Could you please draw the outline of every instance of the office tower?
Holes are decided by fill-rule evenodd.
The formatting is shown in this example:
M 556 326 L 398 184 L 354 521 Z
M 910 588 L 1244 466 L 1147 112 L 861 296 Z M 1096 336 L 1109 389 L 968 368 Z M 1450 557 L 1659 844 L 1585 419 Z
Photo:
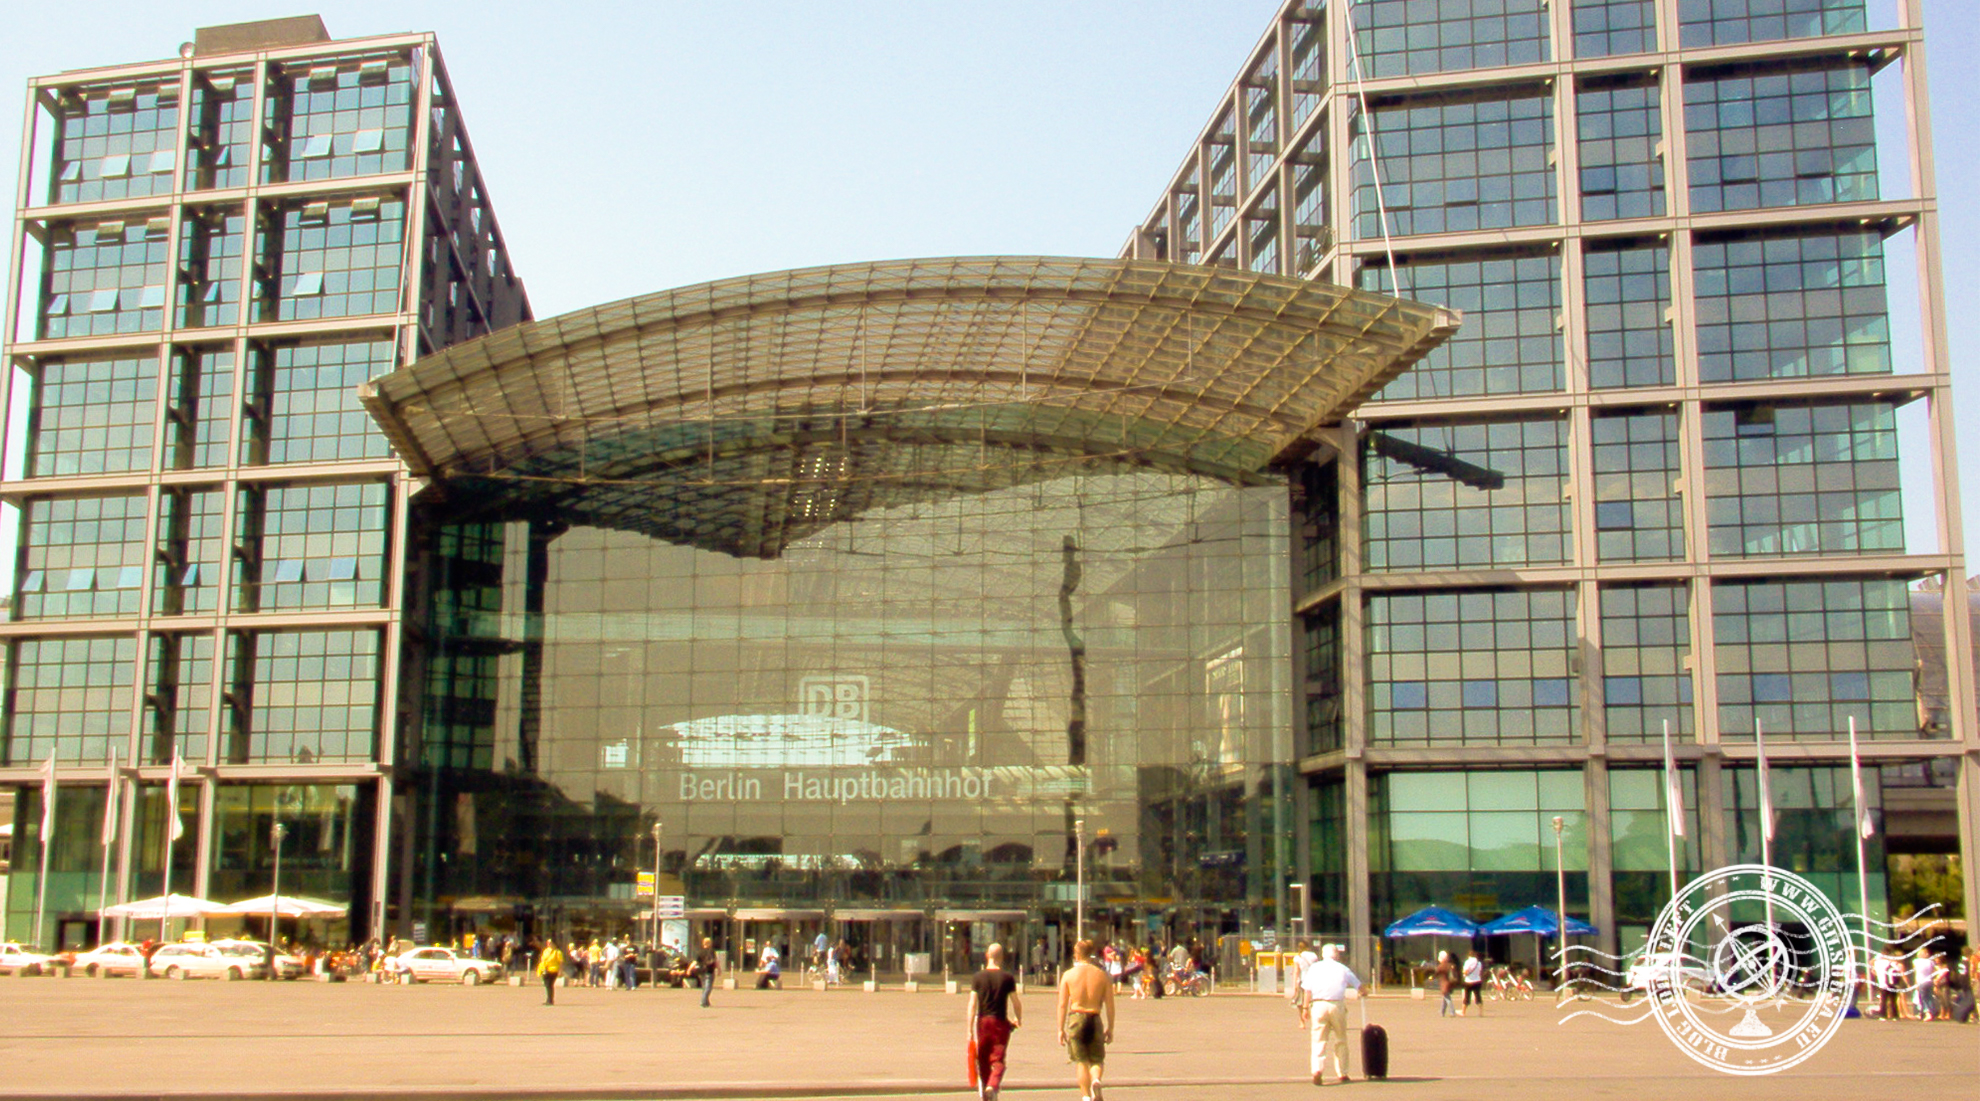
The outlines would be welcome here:
M 1771 750 L 1776 864 L 1807 875 L 1854 912 L 1858 907 L 1847 737 L 1853 719 L 1868 767 L 1870 907 L 1883 915 L 1885 853 L 1975 853 L 1979 791 L 1969 618 L 1937 611 L 1966 606 L 1923 37 L 1915 4 L 1559 0 L 1290 2 L 1282 6 L 1126 253 L 1336 281 L 1463 309 L 1461 332 L 1331 435 L 1332 448 L 1299 472 L 1294 534 L 1299 769 L 1307 784 L 1313 923 L 1372 951 L 1387 923 L 1429 903 L 1486 918 L 1533 903 L 1556 906 L 1556 821 L 1568 906 L 1626 949 L 1638 940 L 1671 890 L 1661 771 L 1665 727 L 1677 746 L 1686 830 L 1676 853 L 1680 874 L 1761 857 L 1755 728 Z
M 44 941 L 76 941 L 106 884 L 110 901 L 153 895 L 165 887 L 168 844 L 172 890 L 233 899 L 269 889 L 274 821 L 285 823 L 284 890 L 352 902 L 348 932 L 364 935 L 390 861 L 392 781 L 406 625 L 409 478 L 354 397 L 357 384 L 445 346 L 529 317 L 433 36 L 415 33 L 333 41 L 313 16 L 203 29 L 170 60 L 68 72 L 31 81 L 10 277 L 5 498 L 19 513 L 0 770 L 21 787 L 18 848 L 39 860 L 42 766 L 53 756 L 59 789 Z M 29 936 L 39 877 L 14 875 L 6 910 L 9 935 Z M 119 797 L 107 853 L 102 843 L 107 770 L 115 764 Z M 175 754 L 178 807 L 165 806 Z

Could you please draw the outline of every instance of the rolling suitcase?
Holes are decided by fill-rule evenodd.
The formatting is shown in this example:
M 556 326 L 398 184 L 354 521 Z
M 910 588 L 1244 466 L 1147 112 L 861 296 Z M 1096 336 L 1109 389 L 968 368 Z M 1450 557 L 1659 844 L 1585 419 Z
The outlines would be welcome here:
M 1362 1005 L 1362 1076 L 1367 1077 L 1388 1077 L 1388 1031 L 1379 1024 L 1368 1024 L 1368 996 L 1363 993 L 1359 1000 Z
M 1381 1026 L 1367 1023 L 1367 999 L 1365 995 L 1361 998 L 1363 1023 L 1361 1039 L 1362 1071 L 1365 1077 L 1371 1079 L 1386 1079 L 1389 1071 L 1389 1048 L 1386 1030 Z

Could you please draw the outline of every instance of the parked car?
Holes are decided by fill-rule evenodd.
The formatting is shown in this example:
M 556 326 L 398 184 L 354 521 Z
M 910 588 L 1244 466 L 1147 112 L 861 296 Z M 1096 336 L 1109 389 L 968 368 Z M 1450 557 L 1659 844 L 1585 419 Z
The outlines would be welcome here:
M 62 961 L 57 957 L 28 951 L 16 942 L 0 943 L 0 972 L 10 972 L 15 975 L 26 976 L 53 973 L 55 965 Z
M 126 974 L 136 978 L 144 971 L 145 963 L 140 946 L 125 942 L 112 942 L 76 955 L 72 965 L 75 970 L 91 977 Z
M 212 946 L 231 956 L 259 961 L 265 964 L 270 960 L 269 947 L 265 942 L 243 939 L 221 939 L 211 942 Z M 301 978 L 307 971 L 306 965 L 300 957 L 276 951 L 272 957 L 275 976 L 280 979 L 291 980 Z
M 234 980 L 265 977 L 268 969 L 259 958 L 251 959 L 242 955 L 225 953 L 213 944 L 193 942 L 164 944 L 155 950 L 149 962 L 151 974 L 173 979 L 182 979 L 200 977 Z
M 481 960 L 459 954 L 454 949 L 443 947 L 423 947 L 404 952 L 394 958 L 392 970 L 414 982 L 456 982 L 470 986 L 485 982 L 497 982 L 503 974 L 500 961 Z
M 1686 962 L 1682 955 L 1675 953 L 1650 953 L 1635 959 L 1628 968 L 1623 987 L 1619 992 L 1621 1001 L 1627 1004 L 1636 993 L 1648 995 L 1652 981 L 1669 974 L 1676 986 L 1702 991 L 1710 990 L 1713 981 L 1710 973 L 1703 968 Z

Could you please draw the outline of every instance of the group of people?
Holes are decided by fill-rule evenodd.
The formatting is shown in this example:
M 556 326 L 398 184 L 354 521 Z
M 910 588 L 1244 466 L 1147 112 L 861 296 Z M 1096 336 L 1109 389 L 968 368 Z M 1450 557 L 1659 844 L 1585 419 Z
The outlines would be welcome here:
M 1468 1009 L 1476 1004 L 1479 1015 L 1483 1015 L 1483 993 L 1485 982 L 1485 965 L 1474 948 L 1460 966 L 1448 951 L 1440 951 L 1432 975 L 1440 994 L 1440 1016 L 1465 1016 Z M 1461 1003 L 1453 1009 L 1452 995 L 1461 988 L 1463 993 Z
M 555 1005 L 555 990 L 566 978 L 572 984 L 630 991 L 638 987 L 639 947 L 626 937 L 582 946 L 574 942 L 562 948 L 552 939 L 531 945 L 535 960 L 534 971 L 544 984 L 545 1005 Z M 702 990 L 701 1007 L 708 1008 L 715 978 L 721 963 L 710 938 L 703 938 L 700 949 L 691 960 L 660 946 L 650 949 L 649 973 L 652 981 L 678 987 L 691 983 Z
M 1058 976 L 1056 1012 L 1057 1038 L 1073 1066 L 1082 1101 L 1101 1101 L 1107 1044 L 1114 1040 L 1116 978 L 1097 960 L 1094 942 L 1082 939 L 1074 945 L 1072 966 Z M 973 976 L 966 1015 L 967 1039 L 973 1055 L 977 1091 L 981 1101 L 996 1101 L 1005 1077 L 1008 1048 L 1013 1033 L 1023 1025 L 1023 1012 L 1015 976 L 1004 968 L 1005 952 L 999 943 L 986 948 L 984 967 Z
M 1100 958 L 1101 966 L 1115 982 L 1128 990 L 1133 998 L 1159 998 L 1164 996 L 1164 979 L 1182 980 L 1187 976 L 1207 969 L 1200 943 L 1193 941 L 1186 944 L 1178 942 L 1165 954 L 1156 946 L 1117 946 L 1110 944 L 1101 949 Z
M 1888 948 L 1872 960 L 1869 978 L 1878 995 L 1877 1015 L 1884 1020 L 1948 1021 L 1967 1023 L 1976 1019 L 1975 995 L 1972 983 L 1974 974 L 1980 971 L 1980 947 L 1969 952 L 1963 961 L 1956 963 L 1944 953 L 1934 953 L 1922 946 L 1908 957 L 1895 948 Z

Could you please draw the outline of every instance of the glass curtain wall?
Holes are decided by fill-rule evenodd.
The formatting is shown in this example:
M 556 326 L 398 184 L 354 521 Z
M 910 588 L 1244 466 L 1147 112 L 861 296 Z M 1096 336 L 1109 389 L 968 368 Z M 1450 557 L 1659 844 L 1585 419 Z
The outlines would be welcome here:
M 1084 821 L 1089 933 L 1204 935 L 1270 922 L 1296 826 L 1282 763 L 1291 758 L 1286 487 L 1238 488 L 1190 475 L 1097 472 L 935 503 L 879 509 L 797 541 L 775 560 L 740 559 L 614 530 L 538 519 L 440 525 L 430 546 L 432 635 L 418 753 L 414 912 L 438 928 L 528 917 L 582 935 L 631 929 L 635 873 L 653 870 L 658 836 L 660 894 L 681 894 L 703 918 L 758 911 L 811 915 L 853 907 L 909 919 L 949 910 L 1069 926 L 1076 893 L 1075 824 Z

